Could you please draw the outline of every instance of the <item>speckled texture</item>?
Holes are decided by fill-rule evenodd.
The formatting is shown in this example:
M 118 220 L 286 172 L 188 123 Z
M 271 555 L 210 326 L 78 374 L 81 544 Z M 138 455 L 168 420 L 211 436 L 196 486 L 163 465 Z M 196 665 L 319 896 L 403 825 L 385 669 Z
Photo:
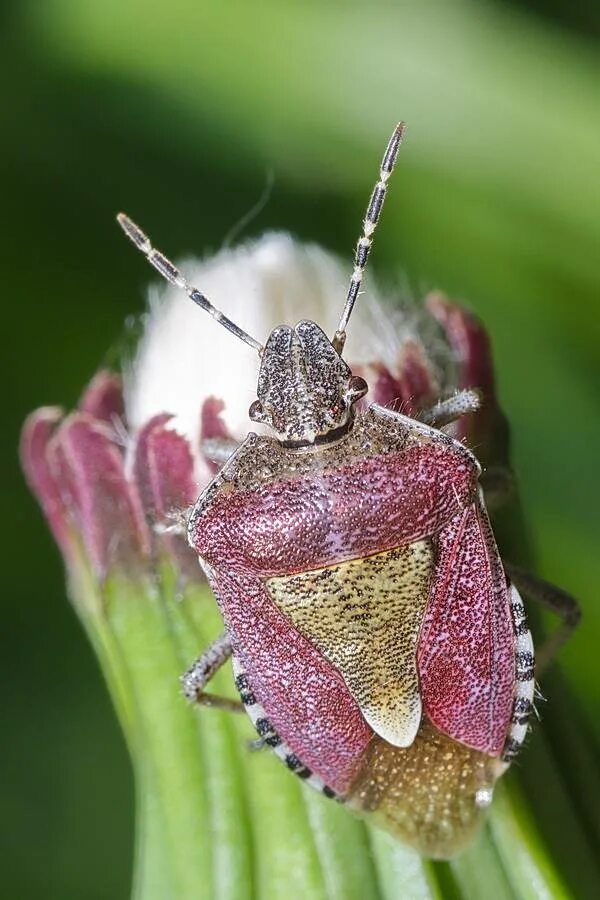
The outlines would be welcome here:
M 337 793 L 344 794 L 360 768 L 363 754 L 373 734 L 340 674 L 276 607 L 260 580 L 252 575 L 229 571 L 225 568 L 212 582 L 232 641 L 235 656 L 248 676 L 254 693 L 276 731 L 303 762 Z
M 149 572 L 158 547 L 181 541 L 179 534 L 158 534 L 148 526 L 157 520 L 165 523 L 197 493 L 192 485 L 227 459 L 226 465 L 198 501 L 189 520 L 189 537 L 217 595 L 232 645 L 241 698 L 260 734 L 304 782 L 359 809 L 425 854 L 447 857 L 465 845 L 491 796 L 494 781 L 518 750 L 526 733 L 533 692 L 533 649 L 518 593 L 512 592 L 514 635 L 506 637 L 510 620 L 503 572 L 477 491 L 480 464 L 449 433 L 471 444 L 486 463 L 504 462 L 487 341 L 481 327 L 462 310 L 433 295 L 426 303 L 453 346 L 453 358 L 439 340 L 441 365 L 431 363 L 437 338 L 402 331 L 401 347 L 393 318 L 370 350 L 361 338 L 360 369 L 350 370 L 314 322 L 276 328 L 261 356 L 262 369 L 255 401 L 252 381 L 239 376 L 239 366 L 222 368 L 224 397 L 203 399 L 200 443 L 198 437 L 198 388 L 214 368 L 214 345 L 222 330 L 155 320 L 154 330 L 162 359 L 166 332 L 173 334 L 170 378 L 153 379 L 147 365 L 139 379 L 144 402 L 128 402 L 128 419 L 138 437 L 127 441 L 127 461 L 121 448 L 123 405 L 118 378 L 101 372 L 81 399 L 80 412 L 55 430 L 61 417 L 56 409 L 39 410 L 27 423 L 21 447 L 25 470 L 68 559 L 76 530 L 78 560 L 82 543 L 100 578 L 115 564 Z M 462 416 L 443 433 L 359 400 L 365 387 L 362 376 L 371 384 L 370 399 L 413 415 L 457 386 L 482 388 L 486 399 L 483 414 Z M 276 271 L 284 256 L 279 242 L 263 274 L 277 295 L 289 297 L 289 259 Z M 246 411 L 252 399 L 256 420 L 270 423 L 279 439 L 250 435 L 232 458 L 235 441 L 247 432 Z M 412 744 L 402 750 L 384 739 L 371 726 L 395 741 L 412 716 L 415 728 L 420 701 L 438 727 L 425 714 Z M 401 567 L 416 543 L 427 548 L 427 565 Z M 309 304 L 316 292 L 297 283 L 295 292 Z M 181 339 L 193 333 L 190 354 L 181 353 Z M 275 596 L 275 580 L 297 587 Z M 338 570 L 333 585 L 314 574 Z M 419 652 L 415 654 L 416 632 L 425 614 Z M 190 376 L 189 359 L 206 367 Z M 505 722 L 509 696 L 513 702 L 512 722 Z M 160 413 L 164 408 L 178 412 L 177 422 Z M 235 274 L 234 285 L 256 284 Z M 497 755 L 502 734 L 506 738 L 502 759 Z M 197 339 L 210 331 L 210 348 Z M 183 422 L 189 443 L 176 432 Z M 431 585 L 425 598 L 425 570 Z
M 400 555 L 419 541 L 433 549 L 435 571 L 430 575 L 426 614 L 433 647 L 439 650 L 442 629 L 454 628 L 461 647 L 449 655 L 454 667 L 443 681 L 438 677 L 444 653 L 416 659 L 422 699 L 430 705 L 439 729 L 451 737 L 467 738 L 482 751 L 500 754 L 496 735 L 507 732 L 511 710 L 503 714 L 514 687 L 514 639 L 504 641 L 506 630 L 511 634 L 510 609 L 500 602 L 507 583 L 481 518 L 478 526 L 461 541 L 457 524 L 477 511 L 479 465 L 468 449 L 443 433 L 404 416 L 373 406 L 357 415 L 352 431 L 339 441 L 316 449 L 290 450 L 271 438 L 250 435 L 198 501 L 189 522 L 189 540 L 201 557 L 219 601 L 235 653 L 270 724 L 303 763 L 336 792 L 346 797 L 359 776 L 368 783 L 371 763 L 364 755 L 380 742 L 371 725 L 385 733 L 385 710 L 390 710 L 400 694 L 414 697 L 414 668 L 396 676 L 402 685 L 381 677 L 377 692 L 375 721 L 360 711 L 368 702 L 370 672 L 376 671 L 383 648 L 365 638 L 358 647 L 347 641 L 352 663 L 344 659 L 344 642 L 338 630 L 302 612 L 301 589 L 290 607 L 282 592 L 273 591 L 274 578 L 298 586 L 317 569 L 336 567 L 401 548 Z M 441 775 L 435 766 L 428 775 L 429 758 L 419 735 L 405 757 L 397 757 L 387 748 L 380 752 L 394 763 L 389 776 L 401 785 L 412 813 L 398 811 L 397 833 L 418 830 L 423 800 L 412 799 L 408 781 L 397 774 L 394 766 L 418 764 L 434 795 Z M 454 780 L 460 796 L 465 778 L 470 790 L 482 765 L 492 757 L 464 748 L 452 751 L 446 791 Z M 358 579 L 360 591 L 343 587 L 347 618 L 362 602 L 377 626 L 376 609 L 384 594 L 374 579 Z M 462 559 L 454 595 L 477 612 L 462 619 L 451 611 L 444 623 L 444 592 L 449 589 L 445 552 Z M 479 815 L 462 804 L 455 816 L 470 830 Z M 381 803 L 381 815 L 391 821 L 396 797 L 390 783 L 390 797 Z M 339 580 L 329 592 L 323 588 L 323 604 L 334 610 Z M 457 701 L 453 675 L 464 691 Z M 417 588 L 417 607 L 423 611 L 423 596 Z M 474 688 L 467 683 L 471 672 L 478 678 Z M 393 724 L 402 732 L 402 712 Z M 498 648 L 495 655 L 487 651 L 490 641 Z M 415 797 L 426 788 L 417 780 Z M 415 638 L 414 617 L 407 631 Z M 406 624 L 396 625 L 404 640 Z M 498 685 L 491 684 L 503 666 Z M 393 665 L 394 652 L 384 665 Z M 359 672 L 367 673 L 362 687 Z
M 313 322 L 303 320 L 294 327 L 280 326 L 272 331 L 263 351 L 257 389 L 258 400 L 250 417 L 256 421 L 268 424 L 283 441 L 310 441 L 346 423 L 352 414 L 353 397 L 350 390 L 352 372 L 347 364 L 334 349 L 321 328 Z
M 394 550 L 292 576 L 268 579 L 265 585 L 276 605 L 340 673 L 370 726 L 381 736 L 394 745 L 407 746 L 414 740 L 421 718 L 421 701 L 416 665 L 416 644 L 426 604 L 433 565 L 431 541 L 421 541 Z
M 419 643 L 418 666 L 421 675 L 424 706 L 428 716 L 442 731 L 467 745 L 494 755 L 501 753 L 511 719 L 515 680 L 514 639 L 507 584 L 486 512 L 479 497 L 474 503 L 457 515 L 447 527 L 436 536 L 437 562 L 435 579 Z
M 377 737 L 370 743 L 363 767 L 350 792 L 349 806 L 372 814 L 372 820 L 426 856 L 446 858 L 458 853 L 468 842 L 481 821 L 483 809 L 477 802 L 477 790 L 491 788 L 499 774 L 501 765 L 497 759 L 468 748 L 446 737 L 425 720 L 414 743 L 407 749 L 393 747 Z
M 357 452 L 362 440 L 368 442 L 374 416 L 372 410 L 363 431 L 363 420 L 358 420 L 349 438 L 327 449 L 310 452 L 287 451 L 269 439 L 250 436 L 214 483 L 199 500 L 190 519 L 190 541 L 200 556 L 212 566 L 241 567 L 260 576 L 286 575 L 391 549 L 436 533 L 474 498 L 479 470 L 473 457 L 459 445 L 432 429 L 411 432 L 398 426 L 398 440 L 390 440 L 391 450 L 371 455 Z M 425 436 L 430 432 L 441 437 L 428 441 Z

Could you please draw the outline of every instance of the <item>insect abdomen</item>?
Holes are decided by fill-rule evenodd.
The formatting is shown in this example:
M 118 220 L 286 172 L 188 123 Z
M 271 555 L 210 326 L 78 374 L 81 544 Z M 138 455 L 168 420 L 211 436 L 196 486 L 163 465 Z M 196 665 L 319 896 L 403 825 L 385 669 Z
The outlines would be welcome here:
M 394 747 L 375 734 L 362 756 L 358 772 L 346 791 L 340 795 L 309 768 L 280 737 L 268 719 L 251 686 L 251 682 L 238 661 L 234 659 L 236 683 L 247 712 L 260 737 L 285 765 L 305 783 L 325 796 L 345 803 L 356 812 L 369 815 L 382 827 L 423 854 L 439 858 L 449 858 L 466 845 L 479 824 L 484 810 L 490 804 L 494 782 L 504 768 L 498 760 L 459 744 L 439 732 L 429 722 L 423 722 L 413 744 L 407 748 Z

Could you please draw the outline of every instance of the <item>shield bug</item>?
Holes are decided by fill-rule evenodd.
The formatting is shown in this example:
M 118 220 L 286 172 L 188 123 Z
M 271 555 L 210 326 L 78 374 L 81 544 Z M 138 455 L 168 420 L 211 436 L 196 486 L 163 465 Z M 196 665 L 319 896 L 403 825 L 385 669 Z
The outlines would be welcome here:
M 332 340 L 311 320 L 274 328 L 264 346 L 215 308 L 124 214 L 118 217 L 123 230 L 157 270 L 261 356 L 256 399 L 249 408 L 250 419 L 269 427 L 271 434 L 250 433 L 238 447 L 213 448 L 224 465 L 196 502 L 188 521 L 188 536 L 218 601 L 227 630 L 183 676 L 184 693 L 192 700 L 236 709 L 236 702 L 204 692 L 213 673 L 231 656 L 241 703 L 255 725 L 261 743 L 271 748 L 293 772 L 317 790 L 366 815 L 426 855 L 447 858 L 465 845 L 492 799 L 494 784 L 523 744 L 534 699 L 534 650 L 516 580 L 507 576 L 490 526 L 480 481 L 481 467 L 472 452 L 442 429 L 451 421 L 478 409 L 481 397 L 473 390 L 462 391 L 413 417 L 362 401 L 368 384 L 352 372 L 343 357 L 347 324 L 356 300 L 404 130 L 400 123 L 389 141 L 368 207 L 343 312 Z M 567 620 L 554 645 L 578 619 L 573 600 L 546 587 L 545 602 L 559 609 Z M 527 593 L 544 593 L 530 579 Z

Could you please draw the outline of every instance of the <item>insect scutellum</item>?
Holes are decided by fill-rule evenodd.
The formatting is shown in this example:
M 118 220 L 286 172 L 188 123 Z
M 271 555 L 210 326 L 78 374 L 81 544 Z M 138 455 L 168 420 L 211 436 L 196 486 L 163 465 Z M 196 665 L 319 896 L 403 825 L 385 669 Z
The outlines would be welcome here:
M 117 216 L 118 222 L 127 236 L 166 280 L 185 291 L 189 297 L 228 330 L 256 350 L 261 358 L 256 400 L 249 406 L 250 419 L 271 426 L 279 439 L 289 447 L 302 447 L 334 440 L 348 429 L 352 423 L 354 403 L 368 391 L 366 381 L 353 374 L 341 355 L 345 344 L 347 324 L 359 294 L 375 231 L 385 199 L 389 177 L 393 171 L 405 130 L 405 123 L 399 123 L 393 131 L 381 163 L 379 178 L 372 192 L 363 224 L 363 231 L 356 248 L 353 271 L 340 321 L 331 342 L 317 323 L 307 320 L 299 322 L 294 328 L 284 325 L 274 328 L 264 346 L 216 308 L 201 291 L 189 283 L 181 271 L 166 257 L 153 247 L 147 235 L 123 212 Z

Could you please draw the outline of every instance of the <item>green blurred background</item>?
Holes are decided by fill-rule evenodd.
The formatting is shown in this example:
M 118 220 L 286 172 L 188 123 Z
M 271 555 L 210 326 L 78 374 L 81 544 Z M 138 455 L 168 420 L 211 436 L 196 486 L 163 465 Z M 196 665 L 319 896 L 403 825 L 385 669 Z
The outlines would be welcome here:
M 114 213 L 123 207 L 146 226 L 171 256 L 217 249 L 233 224 L 253 206 L 273 170 L 271 201 L 245 234 L 283 227 L 345 255 L 348 263 L 382 147 L 396 119 L 405 118 L 410 128 L 377 243 L 373 266 L 393 283 L 403 274 L 416 294 L 435 286 L 468 303 L 484 319 L 493 337 L 501 397 L 512 424 L 515 461 L 538 571 L 580 596 L 586 622 L 563 655 L 564 669 L 597 746 L 600 736 L 597 642 L 600 636 L 598 507 L 600 295 L 599 162 L 600 10 L 564 0 L 503 3 L 432 0 L 417 3 L 251 2 L 72 0 L 5 0 L 1 8 L 1 116 L 3 296 L 7 427 L 2 445 L 4 486 L 4 691 L 2 892 L 5 897 L 119 898 L 128 896 L 132 850 L 133 798 L 130 767 L 96 665 L 64 594 L 62 564 L 17 468 L 16 445 L 21 420 L 37 404 L 71 404 L 120 334 L 126 316 L 142 311 L 148 274 L 114 225 Z M 557 740 L 570 723 L 554 716 Z

